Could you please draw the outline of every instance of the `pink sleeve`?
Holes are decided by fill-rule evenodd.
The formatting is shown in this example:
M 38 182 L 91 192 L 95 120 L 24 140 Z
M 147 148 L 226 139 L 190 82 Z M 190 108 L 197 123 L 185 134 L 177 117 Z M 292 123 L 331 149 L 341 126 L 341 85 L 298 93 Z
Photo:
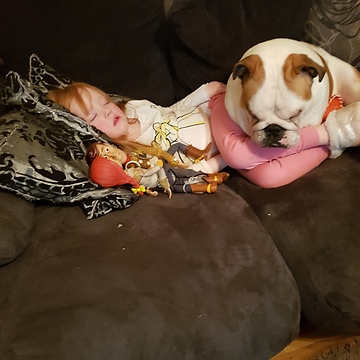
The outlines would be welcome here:
M 311 127 L 308 127 L 301 130 L 301 139 L 296 145 L 288 149 L 282 148 L 264 148 L 255 143 L 239 126 L 232 121 L 227 112 L 224 103 L 225 94 L 220 94 L 211 98 L 209 105 L 211 112 L 210 118 L 212 134 L 216 144 L 225 162 L 231 167 L 235 169 L 245 169 L 249 170 L 269 161 L 276 159 L 283 158 L 288 156 L 319 145 L 319 140 L 317 130 Z
M 250 170 L 239 170 L 240 173 L 246 178 L 255 184 L 264 188 L 273 188 L 282 186 L 290 183 L 304 175 L 318 166 L 328 157 L 328 149 L 325 145 L 312 148 L 303 151 L 289 156 L 264 163 Z
M 211 127 L 215 142 L 224 160 L 229 166 L 239 170 L 241 174 L 256 185 L 267 188 L 272 188 L 286 185 L 304 175 L 316 167 L 328 157 L 328 150 L 326 146 L 319 146 L 319 139 L 317 131 L 311 127 L 301 129 L 301 138 L 298 144 L 290 149 L 272 148 L 262 148 L 251 140 L 248 135 L 243 132 L 239 126 L 232 121 L 227 112 L 224 105 L 224 94 L 213 97 L 210 102 L 211 114 Z

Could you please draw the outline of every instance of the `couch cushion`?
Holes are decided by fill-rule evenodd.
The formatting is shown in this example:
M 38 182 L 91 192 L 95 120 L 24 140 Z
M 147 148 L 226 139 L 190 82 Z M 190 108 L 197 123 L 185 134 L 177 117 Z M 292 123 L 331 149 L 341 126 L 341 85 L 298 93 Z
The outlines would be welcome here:
M 0 202 L 1 206 L 0 219 L 0 265 L 6 264 L 12 261 L 22 254 L 22 253 L 28 245 L 31 237 L 31 233 L 34 223 L 34 204 L 23 199 L 13 194 L 12 194 L 0 190 Z
M 84 7 L 83 3 L 65 0 L 52 5 L 50 9 L 48 3 L 44 0 L 35 2 L 22 1 L 21 5 L 10 2 L 3 4 L 0 14 L 0 33 L 1 57 L 4 61 L 3 73 L 13 70 L 25 77 L 28 69 L 28 59 L 31 53 L 36 53 L 54 67 L 74 80 L 87 82 L 100 88 L 109 93 L 114 93 L 132 97 L 149 99 L 161 105 L 171 105 L 174 101 L 174 94 L 170 69 L 167 58 L 165 28 L 165 15 L 163 0 L 127 0 L 120 6 L 116 0 L 104 0 L 100 2 L 90 2 Z M 9 19 L 14 19 L 14 24 L 9 23 Z
M 306 0 L 302 2 L 300 7 L 290 6 L 288 0 L 279 0 L 275 2 L 264 0 L 256 0 L 244 2 L 237 0 L 228 0 L 224 1 L 214 0 L 174 0 L 170 8 L 168 17 L 169 23 L 169 42 L 177 87 L 176 95 L 180 99 L 202 84 L 212 80 L 227 81 L 234 65 L 248 48 L 260 42 L 277 37 L 287 37 L 300 39 L 303 25 L 308 13 L 312 0 Z
M 359 260 L 360 248 L 360 223 L 358 217 L 360 209 L 360 188 L 359 184 L 360 172 L 360 148 L 353 148 L 345 151 L 339 158 L 326 160 L 320 166 L 301 178 L 286 186 L 274 189 L 262 189 L 250 183 L 234 172 L 227 182 L 234 190 L 246 199 L 259 217 L 283 256 L 298 284 L 302 301 L 302 312 L 309 323 L 328 330 L 346 333 L 360 333 L 360 264 Z
M 26 254 L 0 270 L 0 279 L 10 272 L 18 276 L 1 291 L 9 296 L 0 309 L 0 332 L 7 335 L 1 339 L 0 359 L 11 353 L 12 357 L 79 360 L 117 359 L 126 360 L 140 359 L 207 360 L 269 359 L 296 336 L 299 324 L 300 306 L 297 287 L 288 269 L 268 235 L 248 205 L 225 185 L 220 185 L 217 193 L 200 195 L 190 194 L 179 194 L 169 200 L 166 196 L 145 197 L 125 211 L 115 212 L 89 222 L 83 217 L 78 206 L 36 207 L 36 227 Z

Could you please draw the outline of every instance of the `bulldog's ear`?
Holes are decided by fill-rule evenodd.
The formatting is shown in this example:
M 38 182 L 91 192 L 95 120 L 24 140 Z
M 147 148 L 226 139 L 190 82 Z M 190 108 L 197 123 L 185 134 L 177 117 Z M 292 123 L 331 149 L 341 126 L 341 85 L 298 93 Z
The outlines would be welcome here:
M 234 80 L 239 77 L 242 81 L 243 80 L 253 75 L 255 71 L 255 69 L 259 67 L 259 65 L 263 63 L 258 55 L 250 55 L 242 59 L 237 63 L 235 65 L 233 69 L 232 76 L 233 80 Z
M 307 55 L 303 54 L 291 54 L 292 60 L 293 70 L 297 75 L 301 73 L 302 72 L 308 74 L 313 80 L 315 77 L 319 77 L 319 81 L 320 83 L 323 79 L 326 72 L 326 68 L 325 67 L 320 65 L 308 57 Z

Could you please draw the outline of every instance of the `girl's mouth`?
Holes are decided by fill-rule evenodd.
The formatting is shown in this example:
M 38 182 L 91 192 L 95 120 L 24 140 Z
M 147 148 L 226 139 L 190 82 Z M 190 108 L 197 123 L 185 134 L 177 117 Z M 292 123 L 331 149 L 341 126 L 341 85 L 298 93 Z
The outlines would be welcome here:
M 117 117 L 114 118 L 114 124 L 113 122 L 114 126 L 116 126 L 117 122 L 118 123 L 120 119 L 121 118 L 117 116 Z

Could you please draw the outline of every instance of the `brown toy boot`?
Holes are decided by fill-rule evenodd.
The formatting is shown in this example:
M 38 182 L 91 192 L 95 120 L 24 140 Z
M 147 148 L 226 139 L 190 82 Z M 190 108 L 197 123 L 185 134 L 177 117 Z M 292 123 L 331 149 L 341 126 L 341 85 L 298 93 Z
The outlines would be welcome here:
M 213 182 L 215 183 L 203 184 L 191 184 L 190 187 L 192 192 L 195 193 L 213 193 L 217 191 L 217 183 Z
M 186 149 L 186 153 L 185 155 L 189 157 L 194 158 L 196 163 L 202 160 L 207 158 L 210 153 L 212 146 L 212 142 L 210 142 L 204 150 L 201 150 L 191 145 L 188 145 Z
M 208 174 L 202 179 L 209 183 L 215 183 L 220 184 L 226 181 L 229 177 L 229 173 L 223 172 L 218 173 Z

